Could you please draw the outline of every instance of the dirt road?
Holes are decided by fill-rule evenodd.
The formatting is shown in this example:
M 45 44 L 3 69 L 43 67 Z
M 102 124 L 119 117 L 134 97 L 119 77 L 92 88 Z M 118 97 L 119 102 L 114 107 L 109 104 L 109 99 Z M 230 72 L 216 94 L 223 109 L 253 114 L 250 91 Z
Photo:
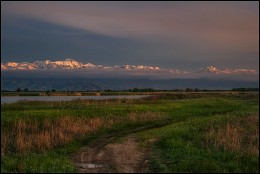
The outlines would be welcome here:
M 151 144 L 155 141 L 153 140 L 149 141 L 143 145 L 141 147 L 137 140 L 137 136 L 133 133 L 137 132 L 142 131 L 149 129 L 154 128 L 154 126 L 145 126 L 120 134 L 115 134 L 102 137 L 97 139 L 85 147 L 82 147 L 71 159 L 72 163 L 76 166 L 79 173 L 147 173 L 150 154 Z

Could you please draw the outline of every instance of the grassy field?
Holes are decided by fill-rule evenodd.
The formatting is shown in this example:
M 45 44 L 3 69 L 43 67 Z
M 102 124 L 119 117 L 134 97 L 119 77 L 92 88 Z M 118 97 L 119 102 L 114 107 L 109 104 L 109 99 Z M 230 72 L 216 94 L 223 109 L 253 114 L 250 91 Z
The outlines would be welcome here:
M 112 133 L 121 132 L 147 125 L 161 126 L 160 128 L 144 131 L 138 134 L 144 146 L 151 139 L 157 139 L 152 148 L 152 158 L 149 164 L 149 171 L 156 172 L 259 172 L 259 93 L 251 93 L 225 92 L 223 93 L 161 93 L 147 98 L 135 99 L 113 99 L 100 101 L 88 100 L 79 100 L 59 102 L 35 102 L 23 101 L 12 104 L 1 104 L 1 173 L 12 172 L 27 173 L 52 172 L 76 172 L 75 167 L 69 162 L 69 157 L 81 147 L 100 136 Z

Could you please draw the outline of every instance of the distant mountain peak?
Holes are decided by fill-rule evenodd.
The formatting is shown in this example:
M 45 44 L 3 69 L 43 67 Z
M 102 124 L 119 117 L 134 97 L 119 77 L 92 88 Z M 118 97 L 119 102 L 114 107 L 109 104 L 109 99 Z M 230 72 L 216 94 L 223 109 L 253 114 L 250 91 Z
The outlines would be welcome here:
M 211 74 L 215 75 L 228 74 L 257 74 L 257 71 L 253 69 L 243 69 L 245 68 L 233 69 L 227 68 L 223 70 L 219 69 L 216 67 L 212 65 L 208 66 L 209 67 L 202 68 L 198 71 L 192 72 L 182 71 L 177 69 L 161 68 L 157 66 L 137 65 L 128 65 L 130 64 L 120 65 L 110 66 L 96 65 L 91 63 L 87 63 L 85 64 L 81 62 L 79 62 L 71 58 L 66 58 L 65 60 L 51 61 L 47 59 L 48 60 L 40 61 L 34 61 L 33 63 L 25 62 L 11 62 L 1 63 L 1 71 L 16 70 L 56 70 L 63 69 L 61 70 L 67 69 L 71 70 L 84 69 L 88 69 L 99 71 L 105 70 L 106 72 L 107 70 L 114 71 L 124 71 L 129 72 L 136 71 L 134 72 L 156 73 L 163 73 L 179 75 L 188 74 Z
M 65 59 L 64 62 L 79 63 L 81 63 L 76 61 L 76 60 L 69 58 Z
M 205 68 L 202 68 L 197 72 L 202 73 L 206 73 L 221 74 L 253 74 L 257 73 L 256 70 L 252 69 L 242 69 L 244 68 L 240 69 L 242 68 L 236 69 L 226 68 L 223 70 L 221 70 L 217 68 L 214 66 L 209 66 Z
M 211 65 L 212 66 L 209 66 L 205 68 L 201 68 L 200 71 L 200 72 L 204 72 L 215 73 L 219 73 L 219 71 L 216 67 Z
M 42 69 L 100 69 L 125 70 L 137 70 L 156 71 L 163 70 L 165 71 L 167 69 L 162 69 L 157 66 L 134 65 L 121 65 L 111 66 L 95 65 L 91 63 L 84 64 L 75 60 L 71 58 L 67 58 L 67 59 L 59 61 L 53 61 L 53 62 L 49 60 L 39 61 L 35 61 L 32 63 L 21 63 L 13 62 L 1 63 L 1 70 L 33 70 Z M 25 66 L 29 67 L 31 68 L 25 68 L 27 67 Z M 20 67 L 22 66 L 23 68 Z

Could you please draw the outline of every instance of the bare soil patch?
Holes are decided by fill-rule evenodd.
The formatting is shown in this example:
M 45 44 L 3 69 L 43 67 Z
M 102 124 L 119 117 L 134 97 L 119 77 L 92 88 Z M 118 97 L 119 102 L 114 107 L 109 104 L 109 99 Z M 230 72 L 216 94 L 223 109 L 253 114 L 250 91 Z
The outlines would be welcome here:
M 148 147 L 141 147 L 134 136 L 131 135 L 126 137 L 123 141 L 115 143 L 110 143 L 106 145 L 102 148 L 92 147 L 85 147 L 80 150 L 75 156 L 72 160 L 74 164 L 75 164 L 77 168 L 79 173 L 116 173 L 114 172 L 123 173 L 143 173 L 147 172 L 149 156 L 150 156 Z
M 150 141 L 144 146 L 140 146 L 135 135 L 136 134 L 129 134 L 126 136 L 119 140 L 121 141 L 111 142 L 116 139 L 113 135 L 105 137 L 101 137 L 87 146 L 80 149 L 77 154 L 74 155 L 71 160 L 77 168 L 79 173 L 147 173 L 148 167 L 148 163 L 150 155 L 150 145 L 155 141 Z M 131 133 L 143 130 L 150 128 L 151 127 L 143 127 L 131 131 Z

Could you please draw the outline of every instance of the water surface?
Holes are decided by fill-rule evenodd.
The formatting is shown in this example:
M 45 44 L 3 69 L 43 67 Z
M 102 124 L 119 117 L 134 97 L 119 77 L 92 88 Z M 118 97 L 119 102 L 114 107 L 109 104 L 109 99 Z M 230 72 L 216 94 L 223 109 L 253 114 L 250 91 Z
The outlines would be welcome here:
M 23 100 L 24 101 L 67 101 L 79 99 L 91 99 L 96 100 L 113 99 L 121 99 L 125 98 L 128 99 L 132 99 L 146 97 L 149 95 L 115 95 L 113 96 L 1 96 L 1 104 L 8 103 L 15 103 L 15 102 Z

